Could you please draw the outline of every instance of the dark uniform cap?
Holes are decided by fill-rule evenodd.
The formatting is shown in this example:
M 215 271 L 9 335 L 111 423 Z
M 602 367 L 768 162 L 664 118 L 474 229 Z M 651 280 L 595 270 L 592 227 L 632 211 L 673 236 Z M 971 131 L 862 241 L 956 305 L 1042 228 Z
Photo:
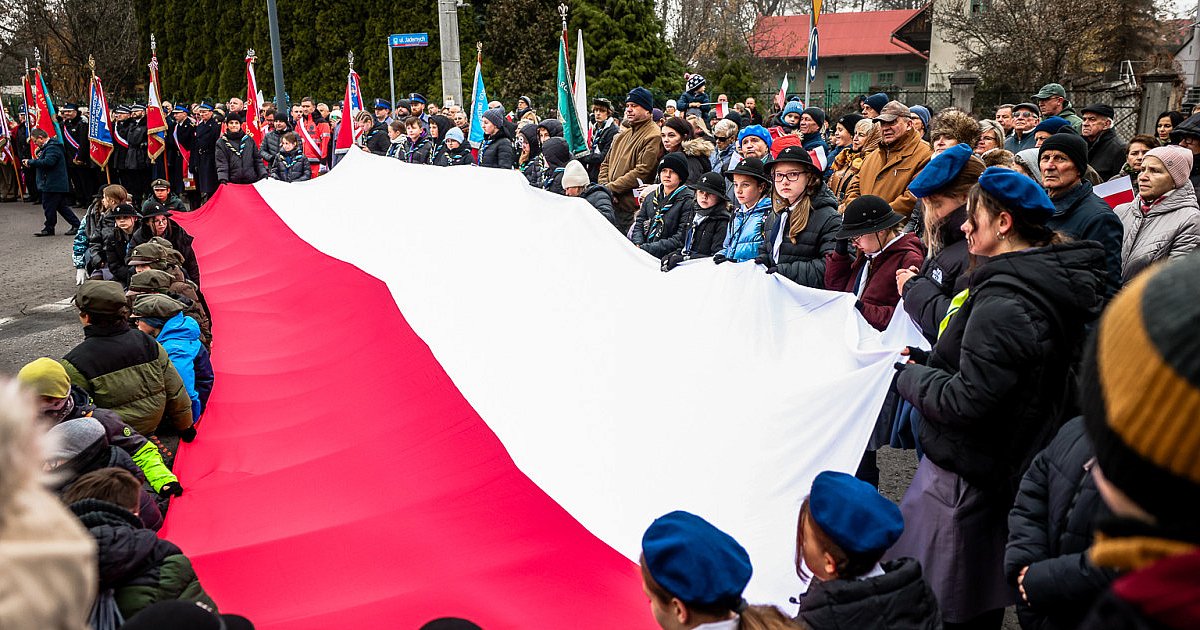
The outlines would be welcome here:
M 948 148 L 930 160 L 927 164 L 909 184 L 908 189 L 913 195 L 919 198 L 925 198 L 939 191 L 956 179 L 973 154 L 972 145 L 961 143 Z
M 151 185 L 151 189 L 170 189 L 170 184 L 167 180 L 159 178 L 154 180 Z
M 205 110 L 212 111 L 215 109 L 213 103 L 208 100 L 202 100 L 198 106 L 200 109 Z
M 427 103 L 426 97 L 421 94 L 413 92 L 409 96 L 409 101 L 418 103 L 425 104 Z
M 131 204 L 123 203 L 118 205 L 107 215 L 112 218 L 123 217 L 128 217 L 141 218 L 140 214 Z
M 88 280 L 81 285 L 74 296 L 74 304 L 81 311 L 93 314 L 118 314 L 127 305 L 125 295 L 120 283 L 112 281 L 96 280 Z
M 176 103 L 170 113 L 181 113 L 190 114 L 190 110 L 182 103 Z
M 128 264 L 133 265 L 137 265 L 150 264 L 167 260 L 167 256 L 164 248 L 160 245 L 151 241 L 139 245 L 133 248 L 129 259 Z
M 1095 103 L 1085 107 L 1080 110 L 1081 113 L 1093 113 L 1110 119 L 1115 118 L 1115 109 L 1109 105 L 1102 103 Z
M 179 251 L 175 249 L 172 243 L 168 240 L 160 236 L 154 236 L 147 242 L 159 245 L 163 251 L 163 261 L 171 262 L 177 264 L 182 265 L 184 261 L 183 255 Z
M 155 293 L 139 296 L 135 299 L 131 317 L 138 318 L 149 318 L 168 319 L 185 310 L 185 305 L 165 295 Z
M 174 281 L 174 277 L 170 274 L 166 272 L 158 270 L 148 270 L 142 272 L 136 273 L 132 276 L 129 287 L 129 291 L 140 293 L 156 293 L 167 291 Z
M 848 239 L 889 229 L 898 225 L 906 219 L 894 211 L 886 200 L 874 195 L 862 195 L 850 203 L 846 208 L 841 227 L 835 234 L 835 239 Z
M 775 165 L 782 163 L 794 163 L 804 165 L 811 175 L 815 175 L 819 177 L 823 175 L 820 171 L 814 164 L 811 156 L 808 151 L 804 150 L 802 146 L 787 146 L 780 150 L 778 154 L 766 163 L 765 167 L 773 172 Z
M 767 184 L 773 183 L 771 178 L 767 175 L 762 161 L 756 157 L 748 157 L 739 162 L 734 169 L 725 172 L 725 177 L 730 180 L 733 180 L 734 176 L 739 174 L 749 176 Z
M 391 110 L 392 106 L 390 102 L 385 99 L 379 98 L 374 101 L 374 109 L 384 109 Z
M 696 182 L 687 185 L 695 190 L 701 190 L 714 195 L 724 201 L 728 201 L 724 179 L 721 174 L 714 171 L 704 173 Z

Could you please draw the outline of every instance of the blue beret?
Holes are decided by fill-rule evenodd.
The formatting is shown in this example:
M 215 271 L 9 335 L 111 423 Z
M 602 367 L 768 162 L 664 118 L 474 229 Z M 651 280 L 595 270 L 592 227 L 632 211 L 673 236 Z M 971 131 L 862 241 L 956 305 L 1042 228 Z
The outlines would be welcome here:
M 772 139 L 770 134 L 765 128 L 760 125 L 750 125 L 740 131 L 738 135 L 737 142 L 739 146 L 746 137 L 753 136 L 758 137 L 763 140 L 766 145 L 770 147 L 772 143 Z
M 1058 132 L 1062 127 L 1071 125 L 1071 122 L 1064 118 L 1057 116 L 1053 116 L 1047 118 L 1038 124 L 1034 129 L 1034 133 L 1041 131 L 1045 131 L 1052 134 Z
M 374 103 L 374 109 L 392 109 L 391 103 L 387 100 L 382 98 L 377 98 Z
M 750 558 L 744 548 L 734 539 L 700 517 L 684 511 L 674 511 L 655 520 L 646 531 L 642 540 L 643 555 L 646 568 L 652 578 L 666 591 L 686 604 L 705 605 L 729 605 L 731 609 L 736 607 L 752 574 Z
M 952 146 L 933 158 L 928 163 L 909 184 L 908 189 L 914 195 L 919 198 L 925 198 L 943 188 L 956 178 L 973 154 L 972 148 L 969 144 L 961 143 Z
M 1005 205 L 1004 209 L 1034 224 L 1043 224 L 1055 213 L 1055 207 L 1045 191 L 1040 185 L 1028 176 L 1009 169 L 998 167 L 988 167 L 979 178 L 980 187 Z
M 871 485 L 852 476 L 841 472 L 826 471 L 820 473 L 814 480 L 809 498 L 809 510 L 814 522 L 830 539 L 846 552 L 854 554 L 881 553 L 891 547 L 900 537 L 905 526 L 899 507 L 883 496 Z

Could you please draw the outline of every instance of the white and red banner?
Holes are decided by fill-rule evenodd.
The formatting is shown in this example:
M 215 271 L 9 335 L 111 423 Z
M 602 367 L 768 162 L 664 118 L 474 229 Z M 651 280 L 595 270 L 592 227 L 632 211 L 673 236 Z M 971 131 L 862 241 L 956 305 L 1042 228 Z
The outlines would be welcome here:
M 159 81 L 157 55 L 153 55 L 149 65 L 150 77 L 148 88 L 148 99 L 146 107 L 147 141 L 147 151 L 150 159 L 155 160 L 163 153 L 166 147 L 165 133 L 167 129 L 166 116 L 163 111 L 160 96 L 161 87 Z
M 355 116 L 363 110 L 363 99 L 359 82 L 359 77 L 355 71 L 350 70 L 348 74 L 347 83 L 342 109 L 342 116 L 335 141 L 335 153 L 339 155 L 346 153 L 357 141 L 362 132 L 355 120 Z
M 439 169 L 353 151 L 328 176 L 295 185 L 267 179 L 252 186 L 225 185 L 203 208 L 177 218 L 194 237 L 213 319 L 221 324 L 213 355 L 217 384 L 195 443 L 183 445 L 174 468 L 188 491 L 173 502 L 163 534 L 186 551 L 222 611 L 248 615 L 260 629 L 415 628 L 438 616 L 466 617 L 486 628 L 652 629 L 657 627 L 642 592 L 637 561 L 642 533 L 654 518 L 677 508 L 698 513 L 737 538 L 749 550 L 755 569 L 746 599 L 783 605 L 804 589 L 794 569 L 797 511 L 819 470 L 855 470 L 894 372 L 899 350 L 920 338 L 903 315 L 882 335 L 861 320 L 853 295 L 802 288 L 751 263 L 714 265 L 703 259 L 662 274 L 658 260 L 635 248 L 586 202 L 533 189 L 516 173 L 490 169 Z M 435 212 L 446 189 L 457 191 L 453 253 L 447 256 L 446 215 Z M 404 225 L 404 230 L 362 230 L 363 225 Z
M 1125 175 L 1106 182 L 1102 183 L 1093 187 L 1093 193 L 1103 199 L 1111 208 L 1115 208 L 1119 205 L 1132 202 L 1136 193 L 1131 178 Z
M 262 97 L 257 87 L 254 71 L 254 57 L 248 55 L 245 59 L 247 79 L 247 95 L 245 101 L 245 132 L 254 139 L 256 145 L 262 145 L 264 131 L 259 124 L 259 114 L 262 108 Z

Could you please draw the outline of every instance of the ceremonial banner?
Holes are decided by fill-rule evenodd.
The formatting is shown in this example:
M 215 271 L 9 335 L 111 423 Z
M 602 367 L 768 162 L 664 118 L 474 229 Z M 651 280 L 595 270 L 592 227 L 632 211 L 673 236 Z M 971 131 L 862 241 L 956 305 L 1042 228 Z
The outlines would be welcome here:
M 32 101 L 27 109 L 27 116 L 30 123 L 30 128 L 39 128 L 46 132 L 50 138 L 61 137 L 56 117 L 56 111 L 51 97 L 45 84 L 40 68 L 34 67 L 32 71 L 33 75 L 32 81 L 27 81 L 27 100 Z
M 12 145 L 11 125 L 4 107 L 0 102 L 0 138 L 4 139 L 3 147 L 0 147 L 0 164 L 17 165 L 16 156 Z
M 478 149 L 484 140 L 485 136 L 482 126 L 483 114 L 488 109 L 488 100 L 481 69 L 481 51 L 477 56 L 477 62 L 472 93 L 470 124 L 468 141 L 473 149 Z
M 557 88 L 558 92 L 557 107 L 563 126 L 564 138 L 572 155 L 576 157 L 586 155 L 589 151 L 586 139 L 583 133 L 573 97 L 573 87 L 567 63 L 566 31 L 560 40 L 560 45 L 557 74 Z
M 258 117 L 262 106 L 261 95 L 257 88 L 253 64 L 255 58 L 248 54 L 245 59 L 247 79 L 247 95 L 245 101 L 246 133 L 254 139 L 256 145 L 262 145 L 264 131 L 259 125 Z
M 592 143 L 591 132 L 591 126 L 589 120 L 590 103 L 587 97 L 587 88 L 582 30 L 577 30 L 577 55 L 575 72 L 573 100 L 578 123 L 583 129 L 587 147 L 591 147 Z
M 113 152 L 113 144 L 112 123 L 109 109 L 100 78 L 93 75 L 89 90 L 89 153 L 93 161 L 101 168 L 105 168 Z
M 535 190 L 517 173 L 488 169 L 442 169 L 352 151 L 329 176 L 293 185 L 266 179 L 252 186 L 226 185 L 199 210 L 176 217 L 194 238 L 208 301 L 222 336 L 213 355 L 217 383 L 195 442 L 182 445 L 174 468 L 188 490 L 173 502 L 162 535 L 187 551 L 206 589 L 226 612 L 247 614 L 260 629 L 415 628 L 440 615 L 466 617 L 487 628 L 655 629 L 641 586 L 637 561 L 642 533 L 654 518 L 677 508 L 698 513 L 735 537 L 749 550 L 755 568 L 746 599 L 783 605 L 804 589 L 793 566 L 798 508 L 820 470 L 855 471 L 892 378 L 899 349 L 921 343 L 903 311 L 882 335 L 860 318 L 853 295 L 803 288 L 754 264 L 686 263 L 670 273 L 624 238 L 585 201 Z M 498 240 L 522 243 L 498 256 L 444 256 L 445 241 L 421 236 L 445 232 L 446 215 L 435 212 L 448 189 L 456 194 L 456 252 L 486 252 Z M 403 225 L 404 231 L 363 229 L 363 225 Z
M 162 109 L 160 97 L 160 89 L 158 73 L 158 64 L 156 56 L 153 56 L 149 65 L 150 77 L 148 89 L 148 98 L 146 111 L 147 137 L 147 150 L 151 161 L 155 160 L 162 154 L 166 147 L 165 134 L 167 127 L 165 115 Z
M 335 147 L 335 154 L 340 155 L 345 154 L 355 143 L 361 134 L 354 118 L 363 109 L 363 100 L 359 84 L 359 77 L 355 71 L 350 70 L 348 74 L 347 83 L 342 109 L 342 117 L 338 130 Z

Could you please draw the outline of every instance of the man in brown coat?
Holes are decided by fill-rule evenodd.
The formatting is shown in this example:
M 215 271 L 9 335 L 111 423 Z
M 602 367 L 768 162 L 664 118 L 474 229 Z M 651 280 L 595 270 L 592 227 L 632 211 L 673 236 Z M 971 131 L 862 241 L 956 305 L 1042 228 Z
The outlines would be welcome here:
M 598 183 L 608 188 L 614 198 L 617 227 L 624 232 L 631 226 L 638 207 L 633 192 L 639 185 L 639 179 L 644 183 L 652 182 L 663 149 L 660 127 L 652 121 L 653 97 L 649 90 L 638 86 L 628 93 L 625 109 L 625 122 L 628 126 L 613 139 L 611 147 L 600 167 Z
M 844 205 L 863 195 L 875 195 L 887 200 L 894 211 L 907 217 L 911 214 L 917 200 L 907 189 L 908 185 L 932 158 L 932 150 L 912 127 L 909 108 L 897 101 L 891 101 L 884 106 L 882 112 L 875 119 L 881 126 L 881 139 L 878 150 L 864 159 L 857 178 L 850 184 Z

